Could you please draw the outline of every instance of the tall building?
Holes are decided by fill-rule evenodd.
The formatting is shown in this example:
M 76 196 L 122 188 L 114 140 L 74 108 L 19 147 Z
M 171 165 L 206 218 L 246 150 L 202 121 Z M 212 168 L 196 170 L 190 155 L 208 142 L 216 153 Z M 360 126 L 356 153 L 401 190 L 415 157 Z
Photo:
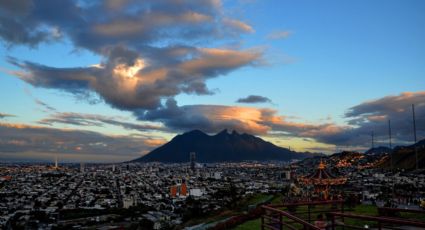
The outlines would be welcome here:
M 290 166 L 286 166 L 286 168 L 285 166 L 283 171 L 282 175 L 283 173 L 283 178 L 280 178 L 286 180 L 291 180 L 291 175 L 292 171 Z
M 80 172 L 83 173 L 84 171 L 84 164 L 82 161 L 80 164 Z
M 183 197 L 187 196 L 188 191 L 187 188 L 186 183 L 183 183 L 180 187 L 180 196 L 184 196 Z
M 171 186 L 170 189 L 170 197 L 174 198 L 177 197 L 177 186 L 173 185 L 175 186 Z
M 195 164 L 196 154 L 195 152 L 191 152 L 190 155 L 190 166 L 192 171 L 196 170 L 195 169 Z
M 58 158 L 56 153 L 55 158 L 55 164 L 54 168 L 57 169 L 58 169 Z

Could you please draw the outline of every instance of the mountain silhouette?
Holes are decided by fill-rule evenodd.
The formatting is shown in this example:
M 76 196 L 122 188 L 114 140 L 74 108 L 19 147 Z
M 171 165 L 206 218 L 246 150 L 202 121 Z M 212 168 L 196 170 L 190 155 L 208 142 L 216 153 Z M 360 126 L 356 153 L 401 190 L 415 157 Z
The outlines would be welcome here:
M 372 148 L 366 151 L 365 154 L 370 155 L 378 155 L 387 154 L 391 152 L 391 149 L 387 147 L 383 146 L 379 146 L 379 147 Z
M 301 159 L 315 155 L 311 153 L 298 153 L 285 148 L 279 147 L 258 137 L 248 134 L 240 134 L 235 131 L 229 133 L 226 129 L 216 134 L 211 136 L 199 130 L 195 130 L 176 136 L 169 142 L 161 146 L 142 157 L 134 160 L 131 162 L 153 162 L 176 163 L 189 162 L 190 152 L 196 152 L 196 162 L 204 163 L 219 162 L 263 161 L 288 161 L 294 159 Z

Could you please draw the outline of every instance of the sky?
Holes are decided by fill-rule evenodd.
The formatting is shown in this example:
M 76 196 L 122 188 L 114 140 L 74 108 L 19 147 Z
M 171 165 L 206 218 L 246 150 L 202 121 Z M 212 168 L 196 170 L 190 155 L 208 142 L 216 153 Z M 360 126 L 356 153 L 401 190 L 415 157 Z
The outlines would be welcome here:
M 376 145 L 388 146 L 388 121 L 391 120 L 393 144 L 405 145 L 413 143 L 412 103 L 415 107 L 418 140 L 425 137 L 425 2 L 421 0 L 332 1 L 210 0 L 158 0 L 154 1 L 124 0 L 89 1 L 85 0 L 0 0 L 0 160 L 19 161 L 51 161 L 57 154 L 62 161 L 75 162 L 116 162 L 134 159 L 165 143 L 178 134 L 195 129 L 213 134 L 225 129 L 257 135 L 277 145 L 299 151 L 331 153 L 344 149 L 362 151 L 371 147 L 371 133 L 375 135 Z

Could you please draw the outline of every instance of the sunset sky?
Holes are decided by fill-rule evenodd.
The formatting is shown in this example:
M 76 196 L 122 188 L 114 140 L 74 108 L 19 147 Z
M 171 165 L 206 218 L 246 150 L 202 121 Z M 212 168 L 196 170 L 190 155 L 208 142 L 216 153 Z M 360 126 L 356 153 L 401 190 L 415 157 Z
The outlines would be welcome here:
M 371 146 L 371 131 L 375 133 L 377 145 L 387 145 L 388 120 L 391 120 L 395 145 L 413 143 L 411 105 L 415 104 L 419 140 L 425 137 L 425 1 L 419 0 L 332 1 L 211 0 L 153 0 L 149 1 L 127 0 L 0 0 L 0 160 L 51 160 L 56 153 L 62 161 L 113 162 L 133 159 L 168 141 L 177 134 L 195 129 L 213 134 L 225 129 L 255 134 L 277 145 L 303 151 L 331 153 L 339 149 L 365 150 Z

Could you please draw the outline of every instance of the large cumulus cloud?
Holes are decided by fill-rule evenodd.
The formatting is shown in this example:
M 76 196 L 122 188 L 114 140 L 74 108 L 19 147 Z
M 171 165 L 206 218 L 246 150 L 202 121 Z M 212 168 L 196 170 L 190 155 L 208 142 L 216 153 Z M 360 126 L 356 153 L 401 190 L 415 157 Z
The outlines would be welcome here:
M 26 82 L 38 87 L 60 89 L 83 97 L 91 92 L 95 92 L 106 102 L 117 108 L 126 110 L 141 109 L 154 109 L 160 106 L 163 99 L 171 98 L 181 93 L 204 95 L 213 93 L 205 84 L 208 79 L 221 76 L 241 67 L 258 64 L 262 56 L 262 50 L 241 50 L 214 48 L 220 44 L 238 39 L 241 33 L 253 32 L 252 28 L 242 21 L 226 16 L 222 9 L 221 2 L 216 0 L 182 1 L 169 0 L 143 1 L 130 0 L 126 1 L 90 1 L 20 0 L 16 1 L 2 0 L 0 23 L 0 37 L 8 44 L 13 45 L 17 44 L 35 46 L 42 42 L 50 42 L 62 39 L 69 39 L 76 48 L 90 50 L 103 58 L 101 63 L 88 67 L 84 66 L 72 68 L 57 68 L 36 63 L 9 58 L 9 62 L 21 68 L 17 75 Z

